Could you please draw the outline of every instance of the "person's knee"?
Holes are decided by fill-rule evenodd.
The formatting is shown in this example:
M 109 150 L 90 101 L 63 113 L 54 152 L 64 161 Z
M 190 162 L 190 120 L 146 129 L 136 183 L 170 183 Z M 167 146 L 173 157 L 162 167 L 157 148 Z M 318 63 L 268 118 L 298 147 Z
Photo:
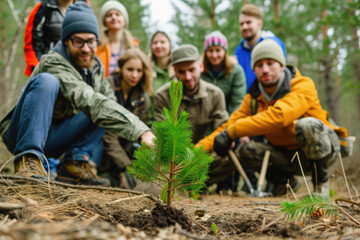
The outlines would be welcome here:
M 268 150 L 269 150 L 269 146 L 263 143 L 255 142 L 248 142 L 250 143 L 245 143 L 239 146 L 239 155 L 241 160 L 244 164 L 244 165 L 248 167 L 256 170 L 261 166 L 262 160 L 267 149 Z
M 304 152 L 306 158 L 314 160 L 318 159 L 322 159 L 329 155 L 333 152 L 337 152 L 339 149 L 339 141 L 337 136 L 335 132 L 324 124 L 321 120 L 311 117 L 307 117 L 298 120 L 295 131 L 295 138 Z
M 59 89 L 60 85 L 59 84 L 59 80 L 53 75 L 49 73 L 40 73 L 30 79 L 30 84 L 38 89 L 46 91 L 56 92 L 57 93 Z

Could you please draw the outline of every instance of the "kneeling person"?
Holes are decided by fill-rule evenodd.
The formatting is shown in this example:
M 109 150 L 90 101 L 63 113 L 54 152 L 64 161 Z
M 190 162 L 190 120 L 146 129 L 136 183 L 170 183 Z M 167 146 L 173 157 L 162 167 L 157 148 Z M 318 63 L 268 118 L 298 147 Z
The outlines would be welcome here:
M 16 106 L 2 121 L 0 125 L 0 133 L 7 147 L 16 157 L 14 162 L 16 175 L 28 177 L 46 178 L 46 173 L 42 165 L 46 163 L 46 158 L 58 158 L 64 154 L 64 162 L 58 171 L 58 180 L 69 182 L 74 184 L 109 185 L 109 181 L 99 178 L 92 172 L 89 164 L 90 160 L 99 163 L 101 159 L 104 129 L 131 141 L 143 141 L 151 145 L 154 136 L 148 127 L 135 116 L 118 104 L 109 84 L 104 78 L 104 70 L 99 61 L 95 56 L 99 33 L 96 17 L 90 7 L 85 2 L 77 2 L 68 8 L 62 26 L 61 39 L 49 53 L 42 56 Z
M 271 150 L 271 155 L 267 175 L 267 179 L 274 183 L 273 195 L 282 195 L 286 193 L 286 184 L 289 178 L 291 187 L 297 190 L 300 185 L 293 176 L 300 173 L 297 161 L 290 162 L 294 154 L 298 151 L 302 162 L 312 173 L 312 181 L 314 185 L 314 191 L 328 194 L 328 167 L 338 159 L 340 150 L 340 138 L 347 138 L 347 129 L 330 124 L 328 120 L 328 114 L 321 106 L 314 83 L 310 78 L 301 75 L 299 71 L 294 67 L 286 65 L 282 50 L 275 41 L 268 39 L 257 44 L 252 52 L 251 64 L 257 79 L 250 89 L 239 109 L 230 116 L 229 120 L 217 129 L 210 135 L 199 142 L 207 151 L 214 151 L 221 155 L 225 153 L 231 148 L 232 141 L 237 138 L 242 138 L 242 142 L 248 142 L 241 145 L 239 149 L 239 154 L 244 165 L 256 170 L 260 170 L 262 160 L 266 150 Z M 253 143 L 248 141 L 248 136 L 264 135 L 267 143 L 257 142 Z

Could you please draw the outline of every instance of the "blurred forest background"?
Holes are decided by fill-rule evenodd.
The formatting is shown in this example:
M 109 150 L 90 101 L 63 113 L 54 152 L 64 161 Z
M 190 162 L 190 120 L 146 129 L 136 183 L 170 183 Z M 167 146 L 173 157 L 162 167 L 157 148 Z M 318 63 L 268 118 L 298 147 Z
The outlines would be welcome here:
M 214 30 L 219 30 L 227 36 L 229 43 L 229 54 L 233 54 L 242 37 L 239 31 L 238 17 L 241 6 L 245 3 L 252 3 L 260 7 L 264 13 L 264 25 L 263 30 L 270 30 L 284 41 L 287 53 L 287 62 L 298 67 L 302 74 L 311 77 L 316 84 L 323 107 L 329 111 L 330 115 L 338 125 L 346 127 L 350 135 L 359 137 L 355 143 L 353 156 L 346 160 L 347 168 L 357 175 L 360 170 L 360 57 L 359 45 L 360 25 L 360 0 L 254 0 L 250 1 L 232 0 L 170 0 L 176 12 L 172 19 L 176 34 L 172 39 L 176 39 L 175 45 L 183 43 L 192 43 L 202 50 L 205 35 Z M 28 14 L 38 1 L 32 0 L 0 0 L 0 119 L 15 105 L 21 91 L 28 79 L 23 73 L 25 65 L 23 51 L 24 29 Z M 149 6 L 140 0 L 121 0 L 129 12 L 130 23 L 129 30 L 140 42 L 140 47 L 144 52 L 149 53 L 149 42 L 150 30 L 160 26 L 150 26 L 150 13 Z M 95 14 L 99 16 L 100 9 L 105 0 L 90 0 L 90 5 L 94 10 Z M 162 12 L 169 11 L 164 8 Z

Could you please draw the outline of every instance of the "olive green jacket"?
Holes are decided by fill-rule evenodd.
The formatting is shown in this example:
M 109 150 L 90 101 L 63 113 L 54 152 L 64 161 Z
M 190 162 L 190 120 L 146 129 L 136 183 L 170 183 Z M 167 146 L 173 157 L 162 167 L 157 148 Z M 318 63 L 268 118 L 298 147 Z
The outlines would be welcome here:
M 202 79 L 206 81 L 214 84 L 220 88 L 224 92 L 226 104 L 226 108 L 229 114 L 233 113 L 241 104 L 246 94 L 246 81 L 243 69 L 240 65 L 236 63 L 237 64 L 233 64 L 232 69 L 227 78 L 225 75 L 225 69 L 219 73 L 217 77 L 214 76 L 211 71 L 201 74 Z
M 223 91 L 214 85 L 201 80 L 199 81 L 199 90 L 191 100 L 183 94 L 182 99 L 179 109 L 179 116 L 182 110 L 189 112 L 189 119 L 192 125 L 193 136 L 192 141 L 194 144 L 223 123 L 227 120 L 229 116 L 225 107 L 225 101 Z M 165 85 L 159 88 L 154 97 L 155 117 L 155 121 L 164 121 L 163 110 L 164 107 L 170 110 L 170 95 L 169 91 L 170 87 L 170 83 L 166 83 Z
M 91 72 L 92 77 L 91 82 L 87 83 L 79 71 L 74 66 L 70 58 L 67 53 L 66 47 L 59 41 L 58 44 L 47 54 L 43 55 L 39 63 L 32 73 L 31 77 L 37 74 L 45 72 L 52 74 L 59 80 L 60 88 L 54 108 L 53 115 L 53 119 L 63 119 L 74 115 L 81 111 L 94 123 L 120 137 L 136 142 L 142 134 L 150 129 L 136 116 L 117 103 L 113 92 L 108 82 L 104 77 L 104 70 L 97 58 L 95 58 L 95 64 Z M 12 111 L 0 122 L 0 132 L 2 136 L 5 133 L 11 121 Z

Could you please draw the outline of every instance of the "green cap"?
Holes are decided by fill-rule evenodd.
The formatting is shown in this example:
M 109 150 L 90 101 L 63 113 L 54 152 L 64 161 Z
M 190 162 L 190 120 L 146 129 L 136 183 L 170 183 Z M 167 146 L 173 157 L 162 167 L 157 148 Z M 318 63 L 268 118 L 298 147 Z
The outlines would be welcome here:
M 199 61 L 200 59 L 200 55 L 198 50 L 194 45 L 188 44 L 183 44 L 185 45 L 180 45 L 178 48 L 173 51 L 172 56 L 173 65 L 175 65 L 184 62 Z

